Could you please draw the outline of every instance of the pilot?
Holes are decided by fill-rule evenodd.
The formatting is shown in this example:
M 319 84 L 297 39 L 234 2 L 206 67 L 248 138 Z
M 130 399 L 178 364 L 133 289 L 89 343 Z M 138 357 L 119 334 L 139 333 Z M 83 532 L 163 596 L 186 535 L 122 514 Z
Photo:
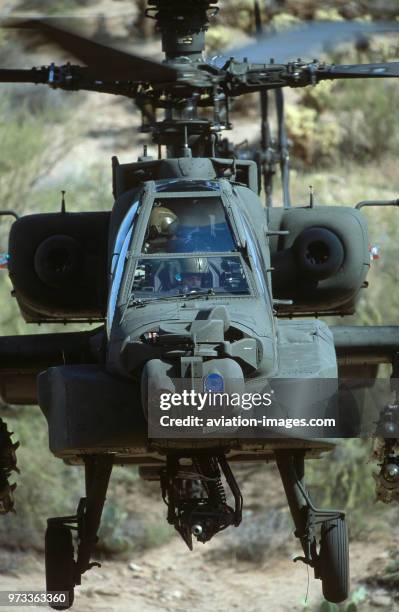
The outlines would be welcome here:
M 181 284 L 181 290 L 183 293 L 200 290 L 203 288 L 208 288 L 212 286 L 212 278 L 209 269 L 208 263 L 206 258 L 201 258 L 198 257 L 194 258 L 188 258 L 180 261 L 180 273 L 176 274 L 176 278 Z
M 173 241 L 178 225 L 178 219 L 175 213 L 167 207 L 155 204 L 150 216 L 144 248 L 144 253 L 171 252 L 170 241 Z

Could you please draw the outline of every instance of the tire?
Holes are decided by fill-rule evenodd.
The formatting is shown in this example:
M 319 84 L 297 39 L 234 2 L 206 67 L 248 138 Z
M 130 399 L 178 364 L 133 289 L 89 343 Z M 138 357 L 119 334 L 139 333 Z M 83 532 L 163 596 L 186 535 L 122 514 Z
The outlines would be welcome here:
M 74 553 L 71 529 L 64 525 L 54 524 L 50 523 L 47 528 L 45 538 L 45 559 L 46 581 L 46 590 L 51 591 L 66 592 L 70 595 L 68 603 L 55 602 L 49 604 L 53 609 L 60 610 L 68 609 L 73 605 L 75 580 L 74 572 L 75 568 L 74 557 Z
M 348 597 L 349 591 L 349 556 L 348 533 L 347 524 L 345 518 L 329 519 L 323 522 L 321 528 L 320 553 L 321 575 L 323 594 L 326 600 L 332 603 L 339 603 L 343 601 Z

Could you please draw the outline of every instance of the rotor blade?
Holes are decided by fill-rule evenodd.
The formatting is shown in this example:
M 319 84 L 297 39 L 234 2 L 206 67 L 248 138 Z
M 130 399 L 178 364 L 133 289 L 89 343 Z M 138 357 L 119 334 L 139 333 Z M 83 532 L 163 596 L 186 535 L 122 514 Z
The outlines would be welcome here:
M 222 65 L 226 58 L 232 57 L 236 59 L 247 58 L 251 62 L 267 62 L 271 58 L 282 63 L 299 59 L 313 59 L 317 53 L 332 50 L 341 43 L 355 41 L 367 34 L 373 34 L 395 32 L 399 30 L 399 22 L 393 22 L 320 21 L 316 21 L 286 30 L 281 32 L 267 33 L 255 42 L 245 46 L 228 49 L 228 54 L 216 60 L 218 66 Z
M 324 69 L 322 66 L 317 70 L 317 80 L 347 78 L 374 78 L 395 77 L 399 77 L 399 62 L 390 62 L 388 63 L 360 64 L 358 65 L 333 65 Z
M 5 83 L 46 83 L 48 78 L 48 70 L 34 69 L 0 69 L 0 82 Z
M 125 80 L 143 82 L 168 82 L 176 80 L 178 73 L 175 69 L 157 62 L 145 59 L 135 55 L 106 46 L 88 39 L 76 32 L 71 31 L 45 20 L 33 19 L 29 20 L 10 20 L 4 23 L 3 27 L 36 31 L 44 41 L 52 43 L 63 49 L 85 64 L 89 69 L 93 76 L 101 80 Z

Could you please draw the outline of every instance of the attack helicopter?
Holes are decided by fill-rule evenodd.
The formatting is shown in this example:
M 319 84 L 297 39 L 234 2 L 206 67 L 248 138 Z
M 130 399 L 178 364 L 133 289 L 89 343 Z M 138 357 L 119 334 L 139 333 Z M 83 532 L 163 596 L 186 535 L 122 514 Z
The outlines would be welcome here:
M 296 558 L 313 568 L 328 602 L 342 602 L 349 593 L 348 532 L 343 510 L 316 508 L 304 484 L 305 460 L 335 448 L 333 439 L 320 427 L 313 436 L 299 427 L 286 431 L 237 428 L 178 432 L 156 426 L 160 395 L 195 391 L 213 394 L 228 391 L 271 394 L 275 387 L 298 400 L 301 381 L 312 383 L 299 412 L 316 393 L 314 382 L 336 381 L 341 377 L 362 379 L 380 363 L 390 363 L 397 379 L 399 340 L 398 327 L 329 326 L 318 317 L 353 314 L 370 266 L 367 226 L 361 207 L 382 202 L 362 202 L 356 208 L 308 205 L 292 207 L 289 192 L 289 147 L 284 125 L 283 87 L 305 87 L 329 79 L 399 77 L 399 63 L 339 65 L 293 59 L 280 63 L 267 59 L 324 39 L 352 40 L 360 34 L 397 30 L 398 24 L 345 22 L 338 24 L 320 23 L 262 39 L 259 6 L 255 1 L 258 42 L 223 58 L 205 59 L 205 32 L 218 9 L 217 0 L 149 0 L 147 12 L 161 34 L 165 60 L 161 63 L 103 45 L 50 19 L 7 21 L 4 26 L 34 32 L 70 53 L 80 64 L 50 65 L 29 70 L 0 69 L 0 82 L 42 84 L 67 91 L 86 90 L 122 96 L 134 100 L 159 154 L 154 160 L 145 149 L 139 160 L 123 164 L 112 158 L 114 204 L 111 211 L 67 212 L 64 203 L 59 213 L 38 213 L 17 218 L 11 226 L 7 262 L 14 297 L 26 322 L 100 323 L 93 331 L 0 337 L 0 389 L 2 400 L 8 404 L 39 405 L 48 422 L 50 452 L 70 465 L 84 465 L 86 490 L 74 515 L 49 518 L 45 539 L 46 591 L 66 593 L 68 598 L 49 602 L 54 609 L 70 608 L 82 575 L 97 563 L 91 561 L 113 465 L 137 465 L 143 478 L 159 482 L 168 518 L 191 550 L 193 538 L 206 543 L 219 531 L 241 523 L 243 499 L 231 467 L 232 463 L 273 460 L 277 463 L 303 555 Z M 230 128 L 230 103 L 242 94 L 259 92 L 262 126 L 261 150 L 242 156 L 220 133 Z M 397 397 L 381 415 L 378 433 L 384 442 L 379 487 L 391 493 L 398 486 L 399 459 L 395 456 Z M 15 446 L 4 422 L 0 437 L 2 512 L 13 509 L 13 486 L 7 481 L 16 466 Z M 282 168 L 283 207 L 273 206 L 272 183 L 277 164 Z M 269 94 L 274 90 L 279 136 L 272 140 L 268 120 Z M 327 414 L 332 395 L 329 389 L 316 404 L 318 414 Z M 261 200 L 262 181 L 267 202 Z

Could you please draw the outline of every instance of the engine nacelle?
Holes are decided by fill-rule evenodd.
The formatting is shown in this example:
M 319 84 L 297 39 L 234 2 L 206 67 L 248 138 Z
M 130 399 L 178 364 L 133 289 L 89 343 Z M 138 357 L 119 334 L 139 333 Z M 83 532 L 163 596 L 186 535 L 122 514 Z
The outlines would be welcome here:
M 346 207 L 325 206 L 317 208 L 294 208 L 288 209 L 274 208 L 269 211 L 269 231 L 288 231 L 288 234 L 270 238 L 273 296 L 278 299 L 293 300 L 293 305 L 279 305 L 279 314 L 352 314 L 360 290 L 364 283 L 370 264 L 367 225 L 365 219 L 358 210 Z
M 76 213 L 61 213 L 27 215 L 19 219 L 12 225 L 9 241 L 9 271 L 15 294 L 25 320 L 29 322 L 35 322 L 63 320 L 98 320 L 104 318 L 106 309 L 107 287 L 107 274 L 108 230 L 110 213 L 104 212 Z

